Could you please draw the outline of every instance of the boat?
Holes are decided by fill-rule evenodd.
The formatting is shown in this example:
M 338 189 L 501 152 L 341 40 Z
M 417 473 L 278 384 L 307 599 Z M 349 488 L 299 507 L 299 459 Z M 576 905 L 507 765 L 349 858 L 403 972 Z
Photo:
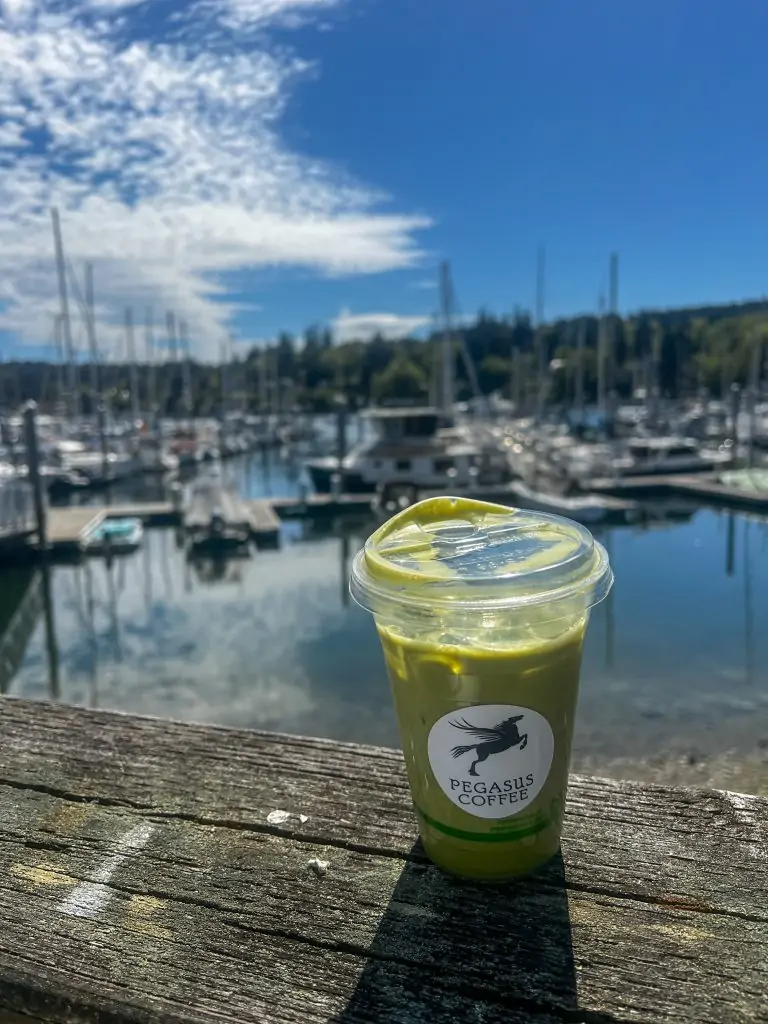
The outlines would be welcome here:
M 566 517 L 584 524 L 598 524 L 609 518 L 630 521 L 639 518 L 639 511 L 636 503 L 599 494 L 585 494 L 565 495 L 536 491 L 521 481 L 515 481 L 512 488 L 516 499 L 523 508 Z
M 723 451 L 703 448 L 695 439 L 671 436 L 655 437 L 632 437 L 626 443 L 626 453 L 613 461 L 612 467 L 614 474 L 621 476 L 684 474 L 715 471 L 732 463 L 732 453 L 725 446 Z
M 188 530 L 187 543 L 187 553 L 190 558 L 231 556 L 250 557 L 250 532 L 246 525 L 227 522 L 223 515 L 214 511 L 208 523 L 192 527 Z
M 83 442 L 72 440 L 59 440 L 47 449 L 46 453 L 49 463 L 53 468 L 75 476 L 86 477 L 91 485 L 101 484 L 112 481 L 126 479 L 135 475 L 142 470 L 138 457 L 126 452 L 117 453 L 110 451 L 105 454 L 99 451 L 89 449 Z
M 340 462 L 334 457 L 308 459 L 304 465 L 315 490 L 320 493 L 331 493 L 336 489 L 343 493 L 374 493 L 386 484 L 410 485 L 420 490 L 444 489 L 447 485 L 453 490 L 469 489 L 475 484 L 493 485 L 507 482 L 513 476 L 508 460 L 496 445 L 482 443 L 473 436 L 471 428 L 456 426 L 451 418 L 436 408 L 426 407 L 386 407 L 369 410 L 363 414 L 373 431 L 374 438 L 357 446 Z
M 137 518 L 128 517 L 124 518 L 104 520 L 93 529 L 85 540 L 85 552 L 90 555 L 113 554 L 127 554 L 139 549 L 143 536 L 143 526 L 141 520 Z
M 207 469 L 205 474 L 194 481 L 187 491 L 184 512 L 185 544 L 188 556 L 193 557 L 202 556 L 249 555 L 252 525 L 252 518 L 246 504 L 235 490 L 224 481 L 220 465 L 215 464 Z
M 730 465 L 734 457 L 728 442 L 718 448 L 703 445 L 694 439 L 670 435 L 654 437 L 633 437 L 615 442 L 589 443 L 574 441 L 568 438 L 558 438 L 557 443 L 549 442 L 545 455 L 545 461 L 579 484 L 584 490 L 588 490 L 590 481 L 598 478 L 605 479 L 714 472 Z

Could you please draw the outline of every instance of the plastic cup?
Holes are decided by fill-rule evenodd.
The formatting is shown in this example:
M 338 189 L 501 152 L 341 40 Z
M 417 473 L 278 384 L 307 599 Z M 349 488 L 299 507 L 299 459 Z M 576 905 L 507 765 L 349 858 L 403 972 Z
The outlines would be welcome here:
M 352 598 L 373 614 L 385 656 L 421 838 L 427 853 L 438 866 L 456 875 L 489 880 L 510 878 L 535 870 L 559 850 L 584 637 L 591 607 L 605 597 L 614 581 L 606 552 L 584 527 L 565 518 L 460 498 L 443 497 L 424 500 L 396 515 L 374 533 L 354 559 L 350 583 Z

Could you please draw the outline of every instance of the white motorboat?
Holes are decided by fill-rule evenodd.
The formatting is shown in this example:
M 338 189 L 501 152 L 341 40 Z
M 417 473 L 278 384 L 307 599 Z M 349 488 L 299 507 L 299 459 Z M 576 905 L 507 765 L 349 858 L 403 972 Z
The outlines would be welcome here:
M 82 474 L 92 481 L 104 479 L 105 460 L 101 452 L 88 449 L 82 442 L 71 440 L 60 440 L 53 445 L 48 453 L 49 460 L 54 467 L 67 473 Z M 106 457 L 107 478 L 114 480 L 127 478 L 141 471 L 141 462 L 137 456 L 126 453 L 109 452 Z
M 508 459 L 495 445 L 486 445 L 474 439 L 471 428 L 454 427 L 450 420 L 433 407 L 394 407 L 369 410 L 365 415 L 374 431 L 374 439 L 356 446 L 339 464 L 338 458 L 330 457 L 307 460 L 305 467 L 317 492 L 330 493 L 336 486 L 343 493 L 371 493 L 388 484 L 412 485 L 421 490 L 469 488 L 475 483 L 496 484 L 507 482 L 512 475 Z
M 672 436 L 665 437 L 631 438 L 626 442 L 626 452 L 612 461 L 612 474 L 622 476 L 684 474 L 711 472 L 729 465 L 732 461 L 732 453 L 728 450 L 709 449 L 702 447 L 695 439 Z
M 635 503 L 599 494 L 586 494 L 564 495 L 537 491 L 529 487 L 521 481 L 515 481 L 512 488 L 516 498 L 522 508 L 563 516 L 584 524 L 594 524 L 602 522 L 610 516 L 617 517 L 627 521 L 637 518 L 639 514 Z

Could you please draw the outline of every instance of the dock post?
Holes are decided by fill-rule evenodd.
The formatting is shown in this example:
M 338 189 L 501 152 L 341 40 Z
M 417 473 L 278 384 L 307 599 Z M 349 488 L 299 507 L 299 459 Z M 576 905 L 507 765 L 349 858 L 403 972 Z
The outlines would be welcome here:
M 27 457 L 28 473 L 33 490 L 33 497 L 38 537 L 39 550 L 44 553 L 47 548 L 47 509 L 46 500 L 40 468 L 40 463 L 36 421 L 37 405 L 33 400 L 24 405 L 24 428 Z
M 106 501 L 108 505 L 111 504 L 111 491 L 109 487 L 109 456 L 106 435 L 106 410 L 103 402 L 99 402 L 97 406 L 97 421 L 101 458 L 102 478 L 106 487 Z

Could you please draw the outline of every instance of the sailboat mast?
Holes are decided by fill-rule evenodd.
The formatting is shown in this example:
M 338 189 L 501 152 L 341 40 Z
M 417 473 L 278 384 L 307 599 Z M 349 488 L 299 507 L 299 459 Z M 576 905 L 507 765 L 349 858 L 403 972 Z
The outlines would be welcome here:
M 259 360 L 258 397 L 259 412 L 261 416 L 265 416 L 269 414 L 268 403 L 269 399 L 268 376 L 268 346 L 265 345 L 262 349 Z
M 223 339 L 220 343 L 220 396 L 221 418 L 223 421 L 226 417 L 227 411 L 227 388 L 228 384 L 227 379 L 227 341 Z
M 605 356 L 606 360 L 606 381 L 608 390 L 613 391 L 615 384 L 615 363 L 617 338 L 619 288 L 619 255 L 616 251 L 610 254 L 609 273 L 609 307 L 610 323 Z
M 187 416 L 191 417 L 193 413 L 193 401 L 191 371 L 191 364 L 190 343 L 187 322 L 181 319 L 179 326 L 179 337 L 182 354 L 182 370 L 183 396 L 184 408 Z
M 450 273 L 450 267 L 448 261 L 443 261 L 440 266 L 440 292 L 442 321 L 441 366 L 439 397 L 439 407 L 444 414 L 450 414 L 454 400 L 454 363 L 453 340 L 453 294 Z
M 54 315 L 53 327 L 54 325 L 54 341 L 56 352 L 57 367 L 56 380 L 56 401 L 55 406 L 56 414 L 60 415 L 62 405 L 66 411 L 66 405 L 63 399 L 65 392 L 65 383 L 64 376 L 66 360 L 63 343 L 63 334 L 61 324 L 61 314 L 58 313 Z
M 576 373 L 576 386 L 575 403 L 578 413 L 580 424 L 583 424 L 585 414 L 584 359 L 586 344 L 586 331 L 587 323 L 586 318 L 581 318 L 578 325 L 577 332 L 577 343 L 576 354 L 577 358 Z
M 145 314 L 145 355 L 148 366 L 148 375 L 147 398 L 150 417 L 154 423 L 156 411 L 156 379 L 155 350 L 153 330 L 153 311 L 151 307 L 147 307 Z
M 140 409 L 138 389 L 138 380 L 133 319 L 133 313 L 131 308 L 126 308 L 125 313 L 126 345 L 129 368 L 129 383 L 131 406 L 131 414 L 134 429 L 140 417 Z
M 597 350 L 597 400 L 598 412 L 602 420 L 606 412 L 606 384 L 605 365 L 606 331 L 605 298 L 602 292 L 598 300 L 598 327 Z
M 90 262 L 85 265 L 85 294 L 86 316 L 86 330 L 88 339 L 90 360 L 90 378 L 93 403 L 97 405 L 101 400 L 101 378 L 99 363 L 99 358 L 95 328 L 95 308 L 93 266 Z
M 538 418 L 543 415 L 546 397 L 547 373 L 547 363 L 544 342 L 543 324 L 544 320 L 546 276 L 546 252 L 543 246 L 538 248 L 537 255 L 535 309 L 535 337 L 534 342 L 537 366 L 537 406 L 536 411 Z
M 175 402 L 175 388 L 177 379 L 178 346 L 175 317 L 173 311 L 168 311 L 166 315 L 166 324 L 167 342 L 170 354 L 171 370 L 169 376 L 171 392 L 174 396 L 174 404 Z M 174 415 L 178 415 L 177 409 Z
M 80 405 L 77 381 L 77 374 L 71 326 L 66 278 L 64 252 L 60 221 L 58 209 L 54 207 L 51 211 L 59 291 L 61 319 L 68 371 L 67 376 L 70 404 L 69 412 L 74 417 L 78 417 L 80 412 Z

